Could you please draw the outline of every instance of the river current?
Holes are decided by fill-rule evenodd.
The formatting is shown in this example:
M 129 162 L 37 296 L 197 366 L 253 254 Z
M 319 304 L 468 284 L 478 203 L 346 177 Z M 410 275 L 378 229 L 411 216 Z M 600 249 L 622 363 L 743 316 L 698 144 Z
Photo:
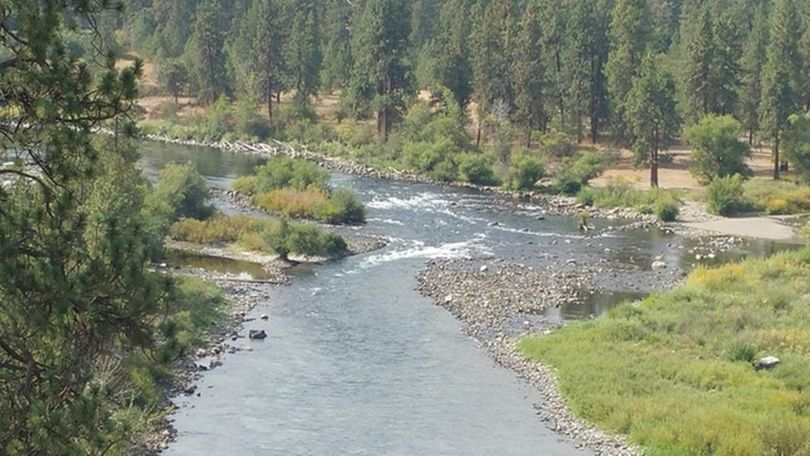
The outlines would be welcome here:
M 672 266 L 664 274 L 678 274 L 695 262 L 689 251 L 693 243 L 672 235 L 640 231 L 613 231 L 597 237 L 582 237 L 575 219 L 545 215 L 539 207 L 512 204 L 494 196 L 455 188 L 336 175 L 332 183 L 354 189 L 368 207 L 368 225 L 356 229 L 390 239 L 390 244 L 382 250 L 296 271 L 291 286 L 271 288 L 270 299 L 254 308 L 253 315 L 268 314 L 271 319 L 247 322 L 244 329 L 266 329 L 267 340 L 250 344 L 254 351 L 225 356 L 223 366 L 206 373 L 198 384 L 199 395 L 175 399 L 180 407 L 172 417 L 179 436 L 167 452 L 172 455 L 568 455 L 589 454 L 545 427 L 535 415 L 532 404 L 542 400 L 538 393 L 496 363 L 459 331 L 460 324 L 450 314 L 417 293 L 415 276 L 430 258 L 470 257 L 485 261 L 501 258 L 538 265 L 552 256 L 559 259 L 599 258 L 608 263 L 638 266 L 641 275 L 657 256 Z M 145 143 L 141 164 L 149 177 L 167 163 L 193 161 L 212 187 L 227 189 L 234 177 L 250 172 L 262 159 L 209 149 Z M 643 295 L 653 286 L 640 279 L 618 279 L 587 301 L 548 311 L 549 319 L 585 318 L 603 313 L 624 296 Z M 746 251 L 763 255 L 779 247 L 770 242 L 746 245 Z M 608 222 L 595 221 L 599 229 Z

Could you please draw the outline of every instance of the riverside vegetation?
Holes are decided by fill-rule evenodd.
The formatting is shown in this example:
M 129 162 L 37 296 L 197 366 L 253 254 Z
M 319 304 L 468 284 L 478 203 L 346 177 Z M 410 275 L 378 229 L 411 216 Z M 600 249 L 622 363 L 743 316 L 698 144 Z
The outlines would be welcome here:
M 626 434 L 650 454 L 797 455 L 810 453 L 810 417 L 807 412 L 810 405 L 810 301 L 810 248 L 797 252 L 779 254 L 767 259 L 748 260 L 715 269 L 699 268 L 690 274 L 685 284 L 665 293 L 654 295 L 639 303 L 626 303 L 597 320 L 570 324 L 551 335 L 525 338 L 519 345 L 526 356 L 553 367 L 568 404 L 575 414 L 612 432 Z M 759 357 L 776 355 L 782 363 L 773 370 L 755 370 L 753 364 Z
M 205 201 L 204 182 L 187 167 L 169 168 L 154 190 L 137 170 L 136 120 L 143 94 L 165 97 L 140 125 L 146 131 L 168 136 L 214 139 L 229 137 L 290 140 L 382 168 L 410 169 L 438 180 L 504 186 L 510 190 L 578 194 L 592 204 L 637 206 L 671 219 L 679 194 L 631 192 L 620 185 L 602 192 L 582 189 L 610 163 L 612 154 L 582 145 L 586 139 L 632 150 L 637 166 L 648 168 L 654 187 L 668 146 L 681 136 L 695 148 L 695 173 L 708 183 L 707 203 L 717 213 L 753 210 L 780 213 L 807 211 L 810 38 L 810 3 L 795 0 L 682 2 L 649 0 L 569 1 L 382 0 L 319 2 L 296 0 L 69 0 L 61 2 L 6 0 L 0 16 L 0 141 L 14 164 L 0 168 L 0 449 L 3 454 L 143 454 L 145 437 L 162 418 L 163 384 L 172 382 L 171 365 L 202 340 L 222 315 L 223 297 L 213 286 L 158 271 L 165 236 L 233 243 L 280 254 L 340 251 L 340 239 L 311 227 L 218 216 Z M 694 273 L 683 288 L 614 310 L 606 319 L 573 324 L 546 338 L 525 340 L 525 353 L 558 368 L 562 388 L 575 412 L 612 430 L 627 433 L 654 453 L 807 454 L 807 251 Z M 362 212 L 351 195 L 321 184 L 266 184 L 264 170 L 241 182 L 258 204 L 275 213 L 338 223 L 360 222 Z M 797 184 L 747 182 L 740 134 L 771 147 L 776 180 L 791 168 Z M 754 372 L 748 361 L 771 352 L 784 360 L 777 370 Z M 313 101 L 328 93 L 340 94 L 336 106 L 319 112 Z M 139 89 L 138 81 L 153 64 L 157 66 L 155 85 Z

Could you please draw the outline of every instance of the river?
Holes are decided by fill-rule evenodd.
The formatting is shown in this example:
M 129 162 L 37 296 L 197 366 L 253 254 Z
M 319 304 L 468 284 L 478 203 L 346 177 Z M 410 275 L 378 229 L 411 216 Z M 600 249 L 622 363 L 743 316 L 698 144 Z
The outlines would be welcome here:
M 368 225 L 357 229 L 389 238 L 391 243 L 382 250 L 296 271 L 292 286 L 271 288 L 270 298 L 253 310 L 254 315 L 269 314 L 269 321 L 249 321 L 244 329 L 265 329 L 270 337 L 252 345 L 253 351 L 226 356 L 223 366 L 206 373 L 198 384 L 199 395 L 175 399 L 180 408 L 171 416 L 179 436 L 166 453 L 174 455 L 539 455 L 589 454 L 545 427 L 531 408 L 541 397 L 509 371 L 498 366 L 459 330 L 458 321 L 415 291 L 417 273 L 429 258 L 470 257 L 485 261 L 500 258 L 541 265 L 550 257 L 595 260 L 634 267 L 638 270 L 600 283 L 605 288 L 586 301 L 547 311 L 548 319 L 583 318 L 603 313 L 622 297 L 643 295 L 657 286 L 651 275 L 676 277 L 696 261 L 689 251 L 697 243 L 671 235 L 640 231 L 616 231 L 594 238 L 581 237 L 576 219 L 543 215 L 541 208 L 510 203 L 490 195 L 436 185 L 383 181 L 338 174 L 332 183 L 354 189 L 368 206 Z M 150 177 L 167 162 L 193 161 L 212 187 L 227 188 L 234 177 L 249 172 L 261 159 L 217 150 L 148 143 L 143 147 L 142 167 Z M 718 262 L 748 253 L 765 254 L 781 247 L 772 242 L 747 243 L 740 252 L 719 257 Z M 650 271 L 648 265 L 660 255 L 671 267 L 663 273 Z M 595 221 L 600 229 L 608 222 Z

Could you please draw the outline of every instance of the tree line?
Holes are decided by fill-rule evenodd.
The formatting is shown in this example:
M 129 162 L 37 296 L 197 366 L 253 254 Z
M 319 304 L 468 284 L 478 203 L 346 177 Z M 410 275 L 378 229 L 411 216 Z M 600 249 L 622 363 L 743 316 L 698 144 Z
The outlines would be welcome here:
M 634 148 L 640 162 L 656 166 L 659 152 L 680 134 L 681 126 L 692 124 L 707 114 L 728 114 L 737 117 L 750 136 L 773 144 L 776 178 L 780 170 L 779 144 L 789 116 L 810 107 L 810 4 L 796 0 L 419 0 L 415 1 L 371 0 L 317 2 L 309 0 L 130 0 L 123 26 L 126 37 L 137 49 L 158 62 L 164 84 L 175 93 L 189 93 L 205 104 L 221 96 L 264 99 L 272 119 L 274 97 L 291 90 L 302 104 L 320 92 L 341 89 L 341 116 L 375 117 L 380 135 L 385 139 L 418 89 L 448 88 L 463 109 L 474 105 L 479 125 L 489 116 L 505 118 L 531 138 L 531 131 L 557 129 L 573 133 L 579 141 L 608 139 Z

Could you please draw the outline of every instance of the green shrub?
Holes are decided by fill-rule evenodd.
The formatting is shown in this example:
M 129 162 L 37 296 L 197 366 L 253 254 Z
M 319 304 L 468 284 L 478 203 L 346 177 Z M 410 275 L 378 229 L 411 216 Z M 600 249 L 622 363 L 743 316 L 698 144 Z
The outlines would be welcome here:
M 246 98 L 237 102 L 234 108 L 234 124 L 235 133 L 241 138 L 245 140 L 261 140 L 270 136 L 270 127 L 267 121 L 259 116 L 257 111 L 258 109 L 257 104 L 253 98 Z
M 798 214 L 810 212 L 810 186 L 798 185 L 789 182 L 755 179 L 744 183 L 744 192 L 746 199 L 752 203 L 753 207 L 772 215 L 781 215 Z
M 494 172 L 490 158 L 482 154 L 475 154 L 470 153 L 457 156 L 459 180 L 479 185 L 492 186 L 499 185 L 499 180 Z
M 720 116 L 709 114 L 701 119 L 698 123 L 687 128 L 685 132 L 685 137 L 692 147 L 692 163 L 689 171 L 704 184 L 718 177 L 726 177 L 736 174 L 749 177 L 752 173 L 749 167 L 745 164 L 745 160 L 751 156 L 751 150 L 749 145 L 739 140 L 742 128 L 740 123 L 730 115 Z
M 784 156 L 794 167 L 800 180 L 806 184 L 810 184 L 810 112 L 803 114 L 795 114 L 790 116 L 787 127 L 784 133 Z
M 539 139 L 540 147 L 543 152 L 555 157 L 564 158 L 572 156 L 576 151 L 576 145 L 574 140 L 566 133 L 558 130 L 553 130 L 548 133 L 540 134 Z
M 435 170 L 440 164 L 444 163 L 443 170 L 455 165 L 448 165 L 448 163 L 456 155 L 457 151 L 449 141 L 445 140 L 441 140 L 435 143 L 425 142 L 407 142 L 403 148 L 402 157 L 405 165 L 416 172 L 429 174 Z M 454 177 L 456 173 L 452 173 Z
M 672 222 L 676 220 L 680 212 L 680 208 L 678 202 L 673 199 L 664 199 L 656 202 L 654 209 L 655 214 L 660 221 L 667 222 Z
M 159 174 L 157 186 L 147 195 L 145 203 L 147 209 L 157 216 L 164 217 L 169 221 L 187 217 L 199 219 L 205 219 L 214 214 L 215 210 L 208 202 L 209 192 L 206 182 L 198 172 L 192 162 L 182 165 L 170 164 L 163 168 Z
M 334 256 L 345 253 L 347 245 L 341 237 L 333 233 L 324 233 L 315 226 L 305 224 L 291 225 L 285 217 L 264 233 L 267 243 L 282 259 L 287 260 L 290 253 L 309 257 L 316 256 Z
M 743 188 L 743 178 L 739 175 L 735 175 L 730 177 L 725 177 L 714 179 L 707 188 L 707 210 L 712 213 L 722 215 L 731 215 L 737 213 L 746 211 L 751 209 L 751 203 L 744 197 Z
M 433 179 L 444 182 L 452 182 L 456 180 L 458 175 L 458 170 L 455 161 L 452 157 L 446 157 L 433 167 L 427 174 Z
M 320 123 L 315 123 L 307 119 L 303 119 L 289 123 L 285 129 L 286 137 L 290 140 L 294 140 L 302 144 L 315 145 L 319 145 L 325 142 L 333 141 L 336 135 L 328 125 Z
M 318 219 L 332 224 L 347 223 L 361 223 L 365 222 L 366 212 L 365 207 L 354 192 L 350 190 L 341 188 L 337 188 L 332 191 L 329 196 L 328 203 L 330 209 L 327 214 L 318 214 Z
M 298 190 L 291 188 L 281 188 L 253 196 L 253 203 L 258 207 L 266 211 L 294 218 L 312 219 L 334 224 L 353 223 L 363 223 L 365 219 L 365 208 L 354 193 L 345 189 L 337 189 L 330 192 L 317 188 L 312 188 L 305 190 Z
M 575 156 L 563 159 L 559 170 L 555 179 L 555 187 L 558 192 L 569 195 L 576 195 L 583 188 L 587 185 L 590 180 L 596 178 L 603 172 L 607 165 L 607 155 L 594 151 L 586 151 Z
M 366 123 L 355 121 L 344 121 L 334 128 L 340 142 L 350 147 L 358 147 L 368 145 L 374 143 L 374 130 L 372 126 Z
M 325 188 L 329 178 L 329 173 L 312 162 L 284 157 L 276 157 L 268 160 L 266 164 L 256 168 L 254 177 L 241 178 L 236 181 L 235 186 L 246 193 L 255 194 L 283 188 L 292 188 L 298 190 L 305 190 L 311 187 Z
M 757 348 L 752 344 L 741 341 L 734 341 L 727 349 L 727 358 L 733 362 L 753 362 L 757 354 Z
M 583 204 L 601 208 L 609 208 L 618 207 L 633 208 L 640 213 L 647 214 L 655 214 L 660 221 L 668 222 L 676 220 L 679 214 L 681 204 L 676 194 L 671 191 L 660 189 L 638 190 L 633 188 L 628 181 L 621 179 L 612 182 L 605 188 L 583 188 L 577 195 L 577 202 Z
M 516 191 L 533 189 L 537 181 L 543 178 L 546 171 L 545 164 L 541 159 L 524 154 L 522 154 L 514 160 L 509 170 L 509 176 L 507 182 L 507 187 L 512 190 Z

